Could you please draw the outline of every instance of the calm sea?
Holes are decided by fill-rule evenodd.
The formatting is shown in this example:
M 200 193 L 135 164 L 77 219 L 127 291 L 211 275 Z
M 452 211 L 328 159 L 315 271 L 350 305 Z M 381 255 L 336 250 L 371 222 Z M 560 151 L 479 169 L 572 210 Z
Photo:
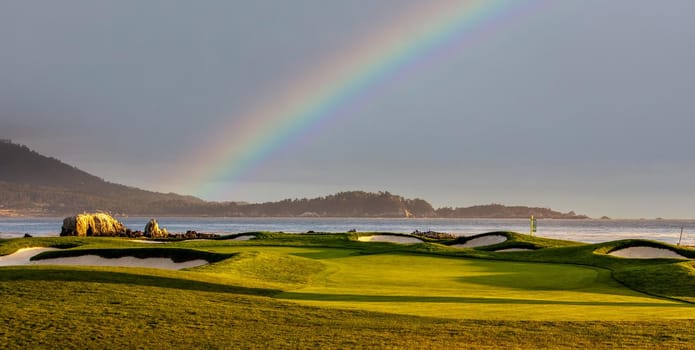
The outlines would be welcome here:
M 499 230 L 507 230 L 525 233 L 529 230 L 528 220 L 524 219 L 380 219 L 358 218 L 199 218 L 177 217 L 175 218 L 157 218 L 160 226 L 165 227 L 171 232 L 182 232 L 193 230 L 200 232 L 225 234 L 256 231 L 279 231 L 291 233 L 298 233 L 310 231 L 323 232 L 344 232 L 348 230 L 384 232 L 410 233 L 415 230 L 447 232 L 465 236 Z M 676 244 L 683 226 L 683 234 L 682 245 L 695 245 L 695 220 L 549 220 L 538 220 L 537 236 L 594 243 L 629 238 L 651 239 Z M 27 233 L 36 236 L 58 236 L 62 223 L 62 218 L 0 218 L 0 238 L 20 237 Z M 118 218 L 129 228 L 142 230 L 149 218 L 141 217 Z

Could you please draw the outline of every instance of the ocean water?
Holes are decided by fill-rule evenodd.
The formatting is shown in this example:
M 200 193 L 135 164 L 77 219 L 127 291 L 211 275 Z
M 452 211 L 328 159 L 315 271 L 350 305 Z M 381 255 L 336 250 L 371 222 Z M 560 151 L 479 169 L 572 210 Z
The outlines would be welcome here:
M 344 218 L 214 218 L 162 217 L 157 219 L 161 227 L 165 227 L 171 232 L 184 232 L 188 230 L 209 233 L 227 234 L 256 231 L 279 231 L 291 233 L 300 233 L 309 231 L 324 232 L 345 232 L 352 229 L 359 231 L 380 232 L 410 233 L 416 230 L 446 232 L 462 236 L 467 236 L 492 231 L 505 230 L 528 233 L 530 222 L 526 219 L 400 219 Z M 682 226 L 683 228 L 682 245 L 695 245 L 695 220 L 569 220 L 539 219 L 536 235 L 543 237 L 594 243 L 631 238 L 656 240 L 674 244 L 678 242 Z M 26 233 L 36 236 L 58 236 L 62 223 L 62 218 L 0 218 L 0 238 L 8 238 L 21 237 Z M 149 219 L 145 217 L 117 218 L 131 229 L 142 230 Z

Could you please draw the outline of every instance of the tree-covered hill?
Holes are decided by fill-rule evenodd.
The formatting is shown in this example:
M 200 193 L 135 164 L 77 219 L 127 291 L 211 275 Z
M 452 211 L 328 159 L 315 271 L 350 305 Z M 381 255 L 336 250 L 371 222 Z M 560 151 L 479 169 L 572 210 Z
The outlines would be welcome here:
M 44 156 L 24 146 L 7 141 L 0 141 L 0 215 L 20 215 L 53 216 L 70 215 L 86 211 L 105 211 L 116 215 L 145 216 L 219 216 L 242 217 L 432 217 L 455 218 L 516 218 L 534 215 L 540 218 L 584 218 L 573 213 L 562 213 L 545 208 L 509 207 L 497 204 L 464 208 L 446 208 L 436 209 L 424 199 L 410 199 L 384 191 L 380 192 L 348 191 L 316 198 L 288 199 L 279 201 L 253 204 L 234 202 L 207 202 L 199 198 L 171 193 L 159 193 L 109 182 L 56 159 Z
M 0 141 L 0 207 L 36 215 L 68 214 L 82 211 L 101 210 L 127 214 L 146 214 L 151 206 L 156 212 L 158 207 L 169 207 L 170 209 L 205 204 L 203 200 L 190 196 L 153 192 L 109 182 L 53 158 L 44 156 L 24 146 L 7 141 Z
M 444 207 L 436 210 L 436 216 L 444 218 L 527 218 L 532 215 L 538 218 L 570 219 L 589 218 L 584 215 L 578 215 L 572 211 L 565 213 L 558 212 L 548 208 L 544 208 L 521 206 L 506 206 L 499 204 L 490 204 L 488 205 L 478 205 L 469 207 L 455 208 Z

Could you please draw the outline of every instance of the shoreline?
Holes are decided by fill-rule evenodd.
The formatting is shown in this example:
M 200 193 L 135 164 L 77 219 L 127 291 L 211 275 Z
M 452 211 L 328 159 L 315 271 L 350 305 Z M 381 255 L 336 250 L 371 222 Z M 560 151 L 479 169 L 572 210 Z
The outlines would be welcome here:
M 169 215 L 155 214 L 149 215 L 145 214 L 129 215 L 109 214 L 116 218 L 129 218 L 133 219 L 148 218 L 183 218 L 206 219 L 265 219 L 269 220 L 276 219 L 317 220 L 334 220 L 343 219 L 368 220 L 372 219 L 377 220 L 410 220 L 414 221 L 423 220 L 529 220 L 529 217 L 407 217 L 385 216 L 314 216 L 310 217 L 304 216 L 226 216 L 204 215 Z M 660 217 L 654 218 L 573 218 L 551 217 L 534 217 L 538 220 L 549 221 L 568 221 L 609 222 L 642 221 L 652 222 L 665 222 L 672 221 L 695 222 L 695 218 L 664 218 Z M 46 215 L 27 213 L 14 213 L 8 214 L 6 210 L 0 209 L 0 220 L 5 219 L 48 219 L 59 218 L 60 220 L 75 214 L 46 214 Z

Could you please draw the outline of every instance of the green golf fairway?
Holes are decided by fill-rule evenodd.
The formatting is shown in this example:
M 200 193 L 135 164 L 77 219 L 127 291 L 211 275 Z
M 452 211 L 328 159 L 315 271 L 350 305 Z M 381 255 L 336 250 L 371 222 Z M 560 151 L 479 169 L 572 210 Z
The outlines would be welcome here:
M 298 235 L 255 233 L 259 238 L 248 241 L 222 240 L 171 242 L 155 246 L 117 239 L 72 237 L 0 240 L 0 253 L 9 254 L 22 247 L 51 246 L 64 248 L 40 254 L 36 259 L 91 255 L 113 258 L 125 256 L 148 257 L 168 257 L 176 261 L 206 258 L 211 264 L 178 271 L 143 268 L 40 265 L 0 267 L 0 292 L 2 297 L 0 341 L 9 348 L 45 347 L 75 338 L 69 347 L 137 346 L 150 347 L 172 346 L 218 348 L 306 347 L 409 347 L 454 348 L 466 341 L 467 347 L 650 347 L 681 347 L 695 340 L 691 330 L 695 323 L 694 286 L 695 272 L 692 260 L 626 259 L 609 256 L 606 252 L 627 246 L 654 246 L 692 256 L 693 251 L 647 241 L 619 241 L 593 245 L 543 239 L 508 233 L 509 239 L 498 246 L 529 246 L 538 250 L 500 254 L 482 249 L 455 249 L 438 242 L 409 245 L 357 241 L 355 235 L 337 234 Z
M 612 279 L 608 270 L 599 268 L 562 264 L 510 262 L 403 254 L 350 255 L 350 251 L 337 249 L 265 248 L 261 254 L 254 248 L 224 249 L 224 252 L 256 252 L 255 257 L 213 270 L 226 278 L 233 276 L 245 285 L 257 287 L 282 287 L 275 276 L 249 272 L 252 267 L 272 263 L 282 264 L 281 257 L 289 255 L 300 257 L 299 261 L 314 260 L 324 265 L 323 271 L 312 276 L 299 288 L 287 285 L 286 291 L 274 297 L 307 305 L 376 311 L 412 315 L 467 319 L 550 320 L 645 320 L 671 318 L 695 318 L 695 307 L 690 304 L 651 296 L 631 290 Z M 302 271 L 286 271 L 290 274 L 303 275 Z
M 626 320 L 672 318 L 695 318 L 695 307 L 689 304 L 648 296 L 631 290 L 611 279 L 609 271 L 597 268 L 555 264 L 506 262 L 390 254 L 386 255 L 353 257 L 322 260 L 328 271 L 313 279 L 309 286 L 276 296 L 312 305 L 359 309 L 415 315 L 469 319 L 558 320 Z

